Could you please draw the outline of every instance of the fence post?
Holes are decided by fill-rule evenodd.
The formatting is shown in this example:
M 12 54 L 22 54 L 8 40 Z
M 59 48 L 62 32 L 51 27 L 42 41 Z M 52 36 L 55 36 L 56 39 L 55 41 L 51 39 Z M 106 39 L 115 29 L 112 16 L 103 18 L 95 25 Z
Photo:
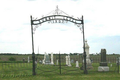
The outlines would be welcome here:
M 119 56 L 118 58 L 118 74 L 119 72 Z

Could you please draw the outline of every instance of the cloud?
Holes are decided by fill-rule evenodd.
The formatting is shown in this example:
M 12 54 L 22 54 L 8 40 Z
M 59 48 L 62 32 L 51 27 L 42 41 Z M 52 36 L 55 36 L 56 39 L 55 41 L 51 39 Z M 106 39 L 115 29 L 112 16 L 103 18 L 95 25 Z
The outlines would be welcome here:
M 75 26 L 70 26 L 62 25 L 62 27 L 59 23 L 57 24 L 49 24 L 49 25 L 47 24 L 39 27 L 36 31 L 34 36 L 36 48 L 37 50 L 38 45 L 40 49 L 44 51 L 45 50 L 47 52 L 56 52 L 60 51 L 63 52 L 67 52 L 68 54 L 68 50 L 70 52 L 72 51 L 73 53 L 74 49 L 71 48 L 76 46 L 76 44 L 79 44 L 83 42 L 79 42 L 82 40 L 82 35 L 80 31 L 76 28 L 73 27 Z M 52 29 L 46 29 L 48 30 L 41 29 L 44 27 L 48 28 L 45 26 L 47 26 Z M 64 32 L 63 29 L 66 29 Z M 78 48 L 79 48 L 79 46 L 75 47 Z M 82 48 L 82 43 L 81 46 Z M 81 50 L 82 52 L 82 49 Z
M 92 51 L 92 53 L 100 52 L 101 49 L 104 48 L 107 50 L 107 54 L 111 54 L 114 53 L 119 54 L 119 49 L 118 51 L 119 48 L 118 47 L 120 43 L 119 38 L 120 40 L 120 36 L 105 36 L 107 37 L 102 36 L 104 37 L 98 37 L 100 38 L 96 37 L 98 38 L 94 37 L 93 37 L 90 39 L 89 37 L 89 42 L 88 40 L 90 47 L 90 51 Z
M 46 0 L 33 0 L 35 1 L 27 0 L 22 0 L 18 1 L 14 0 L 8 1 L 10 0 L 2 0 L 4 1 L 0 1 L 0 8 L 1 12 L 0 19 L 1 24 L 0 25 L 0 46 L 1 52 L 6 52 L 6 51 L 10 52 L 27 53 L 31 53 L 31 32 L 30 19 L 30 15 L 32 15 L 34 19 L 35 18 L 40 18 L 43 16 L 56 9 L 57 4 L 59 8 L 59 9 L 65 12 L 70 16 L 74 16 L 75 18 L 79 17 L 80 19 L 83 14 L 85 23 L 84 25 L 85 27 L 85 37 L 88 41 L 91 47 L 91 52 L 98 52 L 100 48 L 104 45 L 106 47 L 111 51 L 110 53 L 114 52 L 110 50 L 112 48 L 107 46 L 104 43 L 108 41 L 104 41 L 100 39 L 105 39 L 109 38 L 106 36 L 115 36 L 119 37 L 120 33 L 119 28 L 120 24 L 119 23 L 120 14 L 119 5 L 119 0 L 77 0 L 73 1 L 67 0 L 50 0 L 52 1 Z M 82 36 L 81 32 L 76 25 L 73 24 L 68 22 L 69 23 L 59 24 L 49 24 L 46 22 L 37 28 L 34 35 L 35 47 L 35 51 L 36 53 L 39 45 L 41 53 L 45 52 L 58 52 L 59 50 L 62 52 L 82 52 Z M 115 53 L 120 51 L 114 48 Z M 111 39 L 110 42 L 112 43 L 114 40 Z M 102 46 L 100 42 L 104 42 Z M 94 41 L 97 40 L 99 39 L 102 41 Z M 116 44 L 114 45 L 117 45 L 116 48 L 120 46 Z M 119 40 L 117 43 L 119 44 Z M 14 47 L 15 49 L 12 48 Z

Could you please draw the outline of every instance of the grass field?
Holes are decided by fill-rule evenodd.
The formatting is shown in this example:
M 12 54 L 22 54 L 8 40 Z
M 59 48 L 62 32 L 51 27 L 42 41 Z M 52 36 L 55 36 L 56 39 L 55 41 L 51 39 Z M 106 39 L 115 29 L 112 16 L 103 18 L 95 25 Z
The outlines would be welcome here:
M 59 66 L 47 65 L 37 64 L 36 73 L 38 74 L 34 76 L 32 74 L 32 63 L 3 63 L 5 64 L 1 63 L 0 64 L 0 80 L 79 80 L 77 79 L 84 80 L 118 80 L 120 79 L 120 75 L 117 71 L 116 66 L 117 65 L 113 63 L 113 67 L 110 67 L 110 71 L 108 72 L 98 72 L 97 69 L 99 65 L 99 63 L 94 63 L 92 64 L 94 68 L 95 69 L 89 70 L 88 69 L 88 74 L 83 74 L 83 70 L 80 70 L 80 68 L 75 68 L 75 66 L 73 63 L 72 66 L 73 67 L 61 66 L 61 73 L 60 75 L 60 70 Z M 107 65 L 110 66 L 110 64 Z M 81 63 L 80 66 L 82 65 Z
M 115 73 L 108 72 L 110 73 L 103 72 L 99 73 L 101 72 L 97 73 L 90 73 L 86 75 L 82 73 L 80 74 L 60 74 L 62 75 L 58 74 L 53 74 L 39 75 L 34 76 L 30 75 L 28 76 L 24 76 L 10 77 L 4 77 L 0 78 L 0 80 L 120 80 L 120 74 L 116 73 Z

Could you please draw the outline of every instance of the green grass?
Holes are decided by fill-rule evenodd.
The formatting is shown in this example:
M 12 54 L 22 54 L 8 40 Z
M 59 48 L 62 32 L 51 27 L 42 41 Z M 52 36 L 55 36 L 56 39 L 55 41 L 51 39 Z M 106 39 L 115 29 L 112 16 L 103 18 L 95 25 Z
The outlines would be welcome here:
M 43 75 L 29 76 L 31 75 L 27 76 L 19 76 L 13 77 L 15 76 L 11 77 L 4 77 L 0 78 L 0 80 L 119 80 L 120 78 L 120 74 L 116 73 L 91 73 L 90 75 L 90 73 L 86 75 L 87 74 L 80 73 L 82 74 L 68 74 L 70 75 L 66 74 L 60 74 L 62 75 L 58 74 L 49 74 Z
M 92 64 L 93 68 L 92 70 L 88 70 L 88 74 L 84 74 L 82 69 L 81 71 L 80 68 L 78 68 L 75 67 L 75 64 L 72 64 L 72 67 L 62 66 L 65 65 L 65 55 L 61 55 L 61 59 L 62 65 L 61 69 L 61 73 L 60 75 L 60 70 L 59 66 L 55 66 L 47 65 L 37 64 L 36 73 L 38 74 L 34 76 L 32 74 L 32 63 L 27 63 L 23 63 L 23 59 L 24 57 L 26 62 L 28 57 L 29 56 L 31 61 L 32 61 L 32 55 L 6 55 L 1 55 L 0 58 L 0 80 L 120 80 L 120 75 L 117 71 L 118 68 L 117 67 L 115 61 L 116 63 L 116 55 L 107 55 L 107 62 L 109 62 L 110 61 L 113 65 L 114 66 L 110 67 L 110 63 L 108 65 L 110 68 L 110 71 L 108 72 L 98 72 L 98 68 L 100 60 L 100 55 L 91 55 L 91 59 L 92 59 L 94 63 Z M 75 62 L 76 60 L 82 62 L 82 60 L 81 55 L 79 60 L 79 56 L 75 55 L 71 55 L 71 60 L 73 59 Z M 16 59 L 16 61 L 14 63 L 7 60 L 11 57 L 17 58 Z M 35 57 L 38 57 L 38 61 L 41 60 L 43 60 L 44 56 L 45 55 L 40 55 Z M 56 62 L 56 61 L 59 57 L 58 55 L 54 55 L 54 62 Z M 82 64 L 80 64 L 80 66 L 81 68 Z
M 120 74 L 118 73 L 117 72 L 117 68 L 115 63 L 113 63 L 113 68 L 112 66 L 111 68 L 109 63 L 108 65 L 110 68 L 110 71 L 108 72 L 99 72 L 97 71 L 99 64 L 100 63 L 94 63 L 92 64 L 93 68 L 92 70 L 88 70 L 88 74 L 83 74 L 83 70 L 80 70 L 80 68 L 76 68 L 74 63 L 73 65 L 72 63 L 72 67 L 64 66 L 63 65 L 65 64 L 62 64 L 61 70 L 61 74 L 60 75 L 60 70 L 59 66 L 48 65 L 38 64 L 37 65 L 36 71 L 37 75 L 33 76 L 32 73 L 32 63 L 0 63 L 0 80 L 9 80 L 7 79 L 12 80 L 79 80 L 77 79 L 82 80 L 119 80 L 120 78 Z M 82 64 L 79 65 L 82 66 Z

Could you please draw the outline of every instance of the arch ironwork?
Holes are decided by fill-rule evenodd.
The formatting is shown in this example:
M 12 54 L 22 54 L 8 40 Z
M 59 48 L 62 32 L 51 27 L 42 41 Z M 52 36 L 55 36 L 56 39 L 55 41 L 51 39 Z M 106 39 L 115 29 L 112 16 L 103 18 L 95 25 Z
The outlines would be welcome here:
M 88 73 L 86 67 L 86 55 L 85 46 L 85 42 L 84 27 L 84 21 L 83 16 L 80 18 L 74 18 L 72 15 L 72 17 L 67 14 L 58 8 L 58 6 L 55 8 L 57 9 L 51 12 L 46 16 L 45 17 L 43 16 L 42 18 L 38 19 L 37 18 L 35 19 L 31 16 L 33 15 L 30 16 L 31 20 L 31 30 L 32 44 L 32 53 L 33 67 L 33 75 L 36 75 L 35 66 L 35 60 L 34 45 L 34 41 L 33 36 L 34 32 L 38 26 L 36 25 L 40 25 L 46 22 L 48 22 L 51 23 L 49 22 L 54 23 L 60 23 L 69 22 L 67 21 L 74 23 L 76 25 L 78 26 L 76 27 L 79 27 L 83 34 L 83 50 L 84 64 L 83 63 L 84 67 L 84 74 L 87 74 Z M 52 15 L 48 15 L 51 14 L 52 13 Z M 35 27 L 33 27 L 34 24 Z

